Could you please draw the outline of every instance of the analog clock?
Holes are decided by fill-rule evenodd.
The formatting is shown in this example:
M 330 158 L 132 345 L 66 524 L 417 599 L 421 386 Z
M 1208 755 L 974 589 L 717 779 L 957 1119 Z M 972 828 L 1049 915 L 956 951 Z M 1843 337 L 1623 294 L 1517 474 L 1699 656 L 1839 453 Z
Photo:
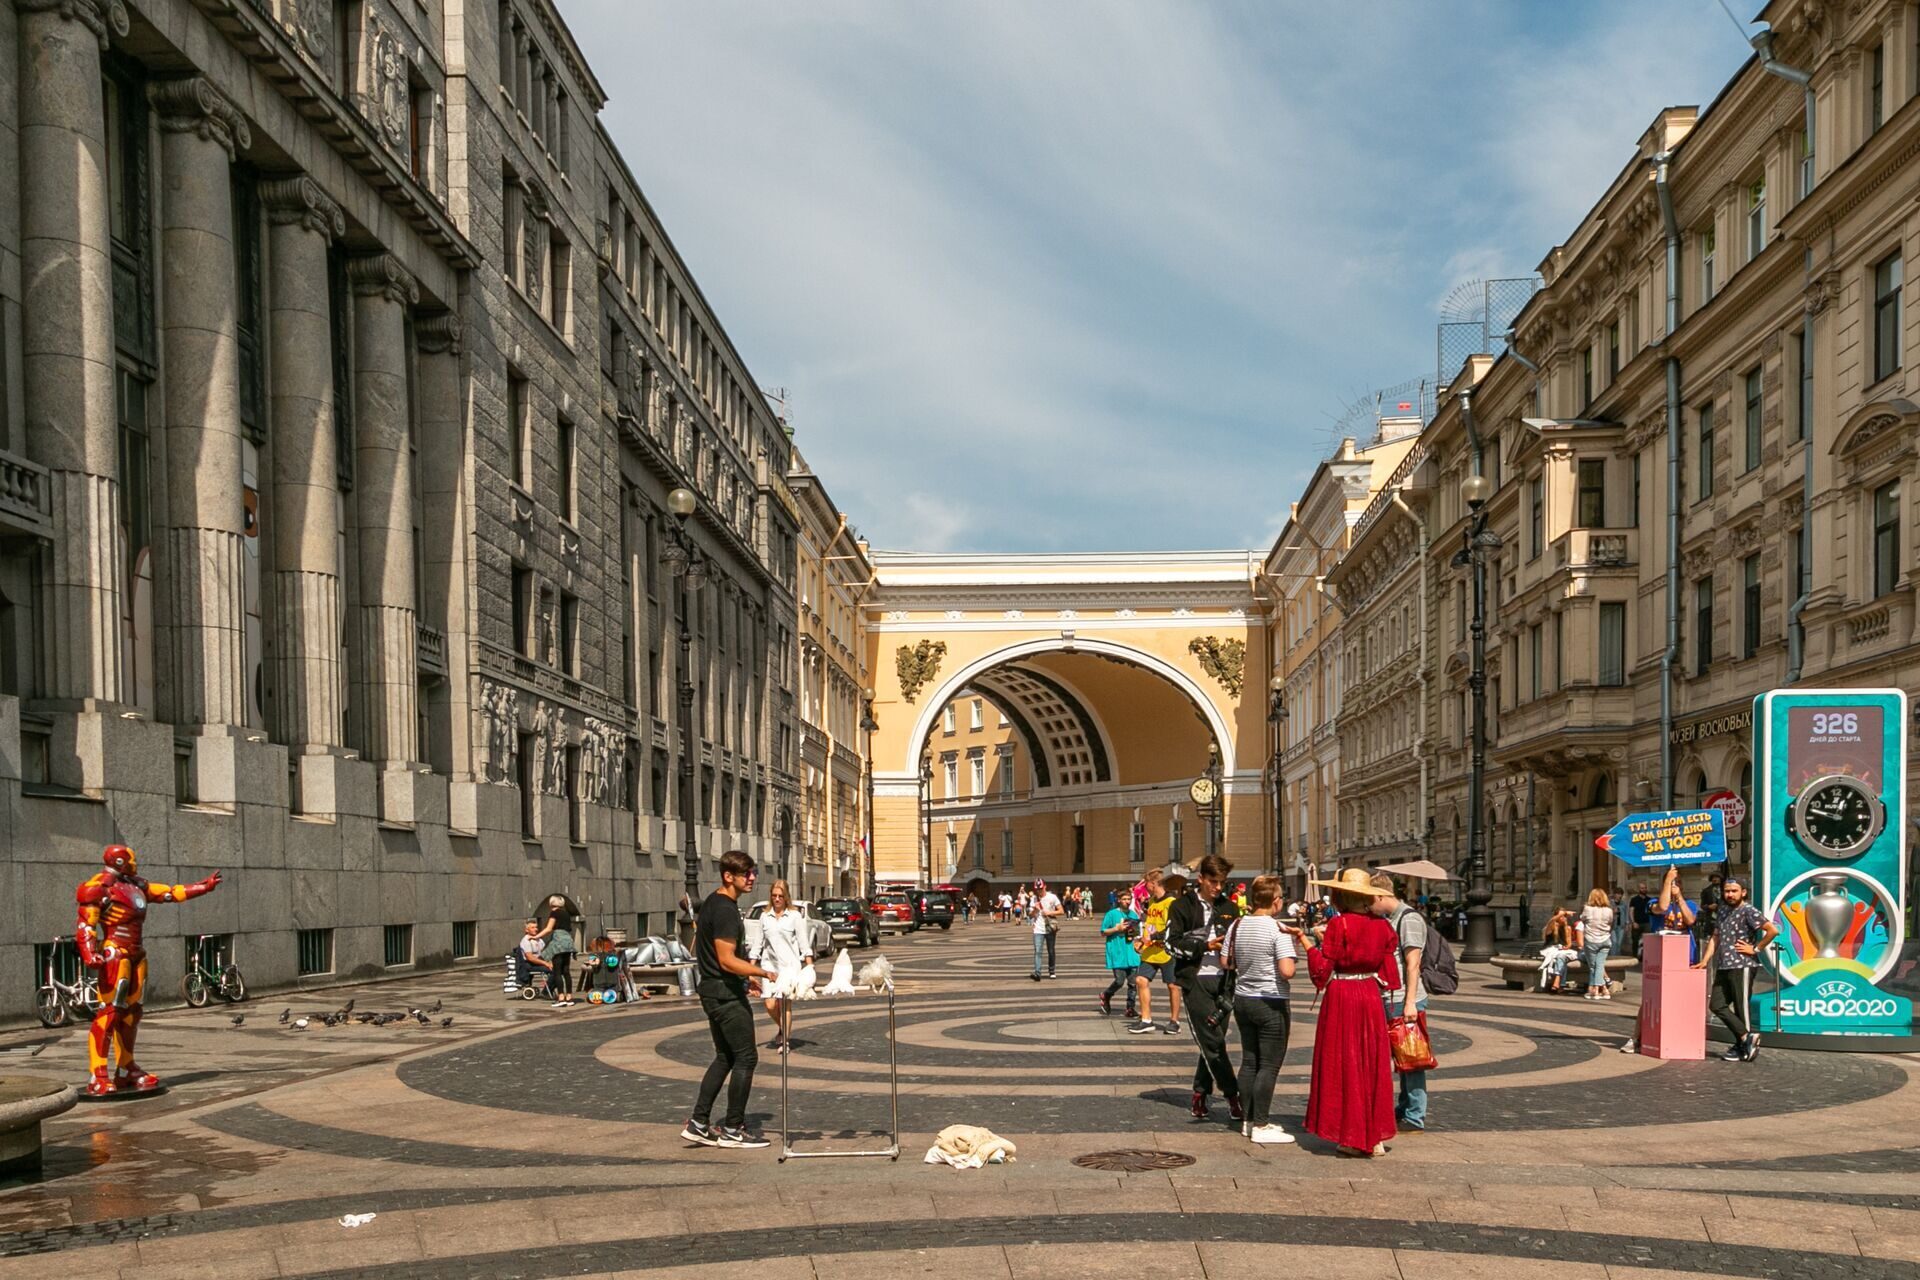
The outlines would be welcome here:
M 1190 787 L 1190 796 L 1196 805 L 1205 806 L 1211 805 L 1217 797 L 1219 792 L 1218 784 L 1210 777 L 1202 777 L 1195 780 Z
M 1883 830 L 1886 816 L 1884 804 L 1861 780 L 1836 774 L 1815 778 L 1793 802 L 1790 815 L 1792 830 L 1812 853 L 1827 857 L 1850 857 L 1863 852 Z

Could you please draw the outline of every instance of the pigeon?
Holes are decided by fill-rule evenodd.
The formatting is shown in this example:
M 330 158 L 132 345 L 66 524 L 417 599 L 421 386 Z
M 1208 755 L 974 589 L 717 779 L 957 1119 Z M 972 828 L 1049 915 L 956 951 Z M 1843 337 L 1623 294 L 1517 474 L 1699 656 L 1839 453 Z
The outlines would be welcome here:
M 423 1012 L 415 1011 L 415 1018 L 418 1023 L 423 1026 L 430 1025 L 430 1020 Z
M 230 1020 L 231 1027 L 238 1027 L 242 1025 L 245 1020 L 245 1014 L 236 1014 Z
M 354 1020 L 364 1025 L 374 1021 L 377 1015 L 369 1012 L 361 1012 L 354 1015 Z
M 290 1008 L 285 1008 L 280 1014 L 278 1020 L 279 1024 L 284 1026 L 290 1022 L 291 1014 Z
M 442 1029 L 450 1027 L 455 1019 L 450 1015 L 441 1019 L 440 1024 Z
M 843 947 L 839 952 L 834 963 L 830 980 L 820 993 L 824 996 L 850 995 L 854 993 L 852 960 L 848 949 Z
M 303 1016 L 292 1023 L 294 1029 L 305 1030 L 309 1024 L 309 1019 Z
M 424 1011 L 430 1014 L 438 1014 L 441 1010 L 444 1002 L 440 999 L 436 999 L 435 1003 Z
M 340 1011 L 343 1014 L 349 1014 L 353 1011 L 355 1004 L 355 998 L 350 998 Z
M 892 975 L 894 967 L 884 954 L 880 954 L 863 967 L 859 976 L 859 982 L 875 992 L 887 992 L 893 989 Z

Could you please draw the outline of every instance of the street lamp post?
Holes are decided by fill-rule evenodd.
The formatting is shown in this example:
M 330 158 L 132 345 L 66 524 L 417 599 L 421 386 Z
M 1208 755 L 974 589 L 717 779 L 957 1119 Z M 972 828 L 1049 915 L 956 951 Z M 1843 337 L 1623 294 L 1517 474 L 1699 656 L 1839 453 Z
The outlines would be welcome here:
M 931 783 L 933 772 L 931 756 L 929 752 L 922 755 L 920 775 L 920 794 L 922 817 L 919 866 L 920 882 L 923 886 L 931 883 L 930 871 L 932 859 L 931 832 Z
M 1271 869 L 1274 874 L 1285 876 L 1283 791 L 1281 777 L 1281 758 L 1284 742 L 1284 731 L 1288 715 L 1284 691 L 1285 683 L 1281 676 L 1275 675 L 1270 679 L 1270 702 L 1268 720 L 1272 728 L 1273 744 L 1269 767 L 1273 796 L 1274 861 Z
M 1484 796 L 1486 737 L 1486 631 L 1485 598 L 1487 553 L 1503 545 L 1499 536 L 1488 529 L 1486 504 L 1494 489 L 1491 480 L 1475 473 L 1462 481 L 1460 492 L 1469 512 L 1462 548 L 1453 558 L 1453 565 L 1469 569 L 1472 585 L 1470 693 L 1471 701 L 1471 748 L 1468 805 L 1468 856 L 1470 879 L 1467 894 L 1467 929 L 1461 959 L 1468 962 L 1486 961 L 1494 954 L 1494 921 L 1490 905 L 1493 895 L 1489 880 L 1484 825 Z
M 685 488 L 676 488 L 668 494 L 667 507 L 676 520 L 667 528 L 668 539 L 661 553 L 668 572 L 678 583 L 680 604 L 678 709 L 680 721 L 680 767 L 684 886 L 689 912 L 698 907 L 699 870 L 696 831 L 694 744 L 692 725 L 695 688 L 691 676 L 691 611 L 695 596 L 704 585 L 709 567 L 688 533 L 687 522 L 697 507 L 696 494 Z
M 865 736 L 865 881 L 864 894 L 871 894 L 875 871 L 874 828 L 874 781 L 872 757 L 873 735 L 879 727 L 873 713 L 874 691 L 868 688 L 864 693 L 864 703 L 860 726 Z
M 1213 782 L 1212 799 L 1209 805 L 1206 830 L 1206 852 L 1210 855 L 1217 853 L 1221 835 L 1220 829 L 1223 818 L 1223 796 L 1221 790 L 1221 764 L 1218 744 L 1209 742 L 1209 760 L 1205 774 Z

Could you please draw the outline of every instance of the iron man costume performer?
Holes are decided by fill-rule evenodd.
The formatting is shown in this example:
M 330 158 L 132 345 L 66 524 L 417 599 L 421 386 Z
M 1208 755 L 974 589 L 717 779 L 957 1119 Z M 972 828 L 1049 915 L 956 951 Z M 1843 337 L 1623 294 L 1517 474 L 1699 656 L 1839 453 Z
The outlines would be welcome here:
M 78 915 L 76 942 L 82 962 L 99 971 L 100 1009 L 91 1022 L 88 1045 L 91 1078 L 86 1091 L 90 1096 L 147 1092 L 159 1087 L 159 1079 L 140 1070 L 133 1056 L 148 969 L 142 937 L 149 902 L 182 902 L 211 892 L 222 880 L 217 871 L 197 883 L 185 885 L 152 884 L 137 875 L 136 854 L 124 845 L 112 845 L 103 850 L 104 870 L 84 882 L 77 891 Z M 118 1066 L 110 1078 L 108 1066 L 110 1051 Z

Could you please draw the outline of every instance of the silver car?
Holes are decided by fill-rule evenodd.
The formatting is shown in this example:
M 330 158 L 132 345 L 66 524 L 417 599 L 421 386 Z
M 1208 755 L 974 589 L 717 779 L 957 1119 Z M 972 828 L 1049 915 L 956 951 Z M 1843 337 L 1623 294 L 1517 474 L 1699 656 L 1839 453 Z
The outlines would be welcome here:
M 833 944 L 831 927 L 826 920 L 815 918 L 809 902 L 794 902 L 794 906 L 800 911 L 806 923 L 806 936 L 809 942 L 811 954 L 818 958 L 832 956 Z M 761 940 L 760 918 L 768 910 L 769 904 L 765 899 L 752 904 L 745 914 L 744 926 L 746 933 L 747 956 L 758 954 Z

